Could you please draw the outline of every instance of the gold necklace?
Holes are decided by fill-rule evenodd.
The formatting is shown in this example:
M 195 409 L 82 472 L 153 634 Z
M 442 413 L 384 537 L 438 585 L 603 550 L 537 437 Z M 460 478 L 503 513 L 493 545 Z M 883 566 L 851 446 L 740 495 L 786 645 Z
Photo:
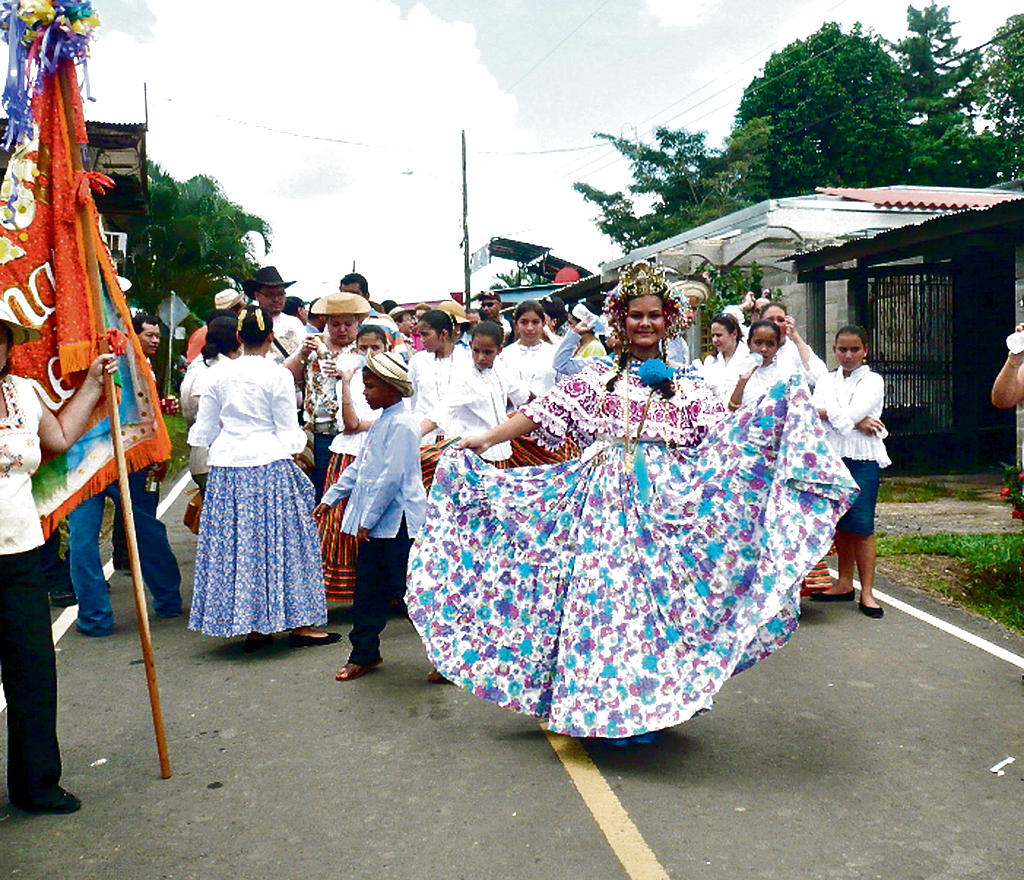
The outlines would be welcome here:
M 631 445 L 630 438 L 629 405 L 630 401 L 629 393 L 630 389 L 628 368 L 623 377 L 626 384 L 623 398 L 624 452 L 627 468 L 632 469 L 634 464 L 635 451 L 640 441 L 640 437 L 648 414 L 655 389 L 651 388 L 646 399 L 635 438 Z

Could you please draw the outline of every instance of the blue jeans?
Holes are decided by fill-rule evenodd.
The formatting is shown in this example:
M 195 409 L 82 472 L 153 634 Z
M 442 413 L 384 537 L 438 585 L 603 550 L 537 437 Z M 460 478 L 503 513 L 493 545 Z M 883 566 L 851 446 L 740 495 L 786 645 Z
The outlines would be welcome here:
M 325 484 L 327 470 L 331 457 L 330 446 L 336 434 L 314 433 L 314 468 L 310 478 L 314 486 L 315 502 L 319 502 L 325 490 Z
M 114 625 L 107 583 L 103 576 L 99 548 L 99 535 L 105 498 L 109 496 L 119 507 L 120 499 L 118 484 L 115 480 L 101 492 L 85 500 L 68 514 L 71 575 L 78 602 L 78 629 L 86 635 L 100 636 L 109 634 Z M 143 469 L 129 475 L 129 483 L 140 556 L 143 580 L 152 594 L 155 612 L 162 617 L 173 617 L 181 612 L 180 574 L 176 560 L 169 545 L 165 526 L 154 514 L 145 489 L 147 470 Z

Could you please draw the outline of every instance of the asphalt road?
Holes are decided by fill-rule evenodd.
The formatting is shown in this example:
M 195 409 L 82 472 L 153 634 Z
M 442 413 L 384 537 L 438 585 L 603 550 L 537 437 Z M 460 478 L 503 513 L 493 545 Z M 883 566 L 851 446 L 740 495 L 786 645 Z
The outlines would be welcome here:
M 127 575 L 111 579 L 117 629 L 109 639 L 88 640 L 71 629 L 58 643 L 64 784 L 83 799 L 84 809 L 69 817 L 30 817 L 0 802 L 0 878 L 347 878 L 619 880 L 623 878 L 899 878 L 1017 880 L 1024 875 L 1024 694 L 1020 668 L 892 607 L 882 621 L 867 620 L 852 607 L 805 605 L 803 623 L 789 646 L 727 684 L 709 714 L 662 734 L 656 744 L 624 750 L 590 743 L 585 750 L 614 797 L 597 798 L 587 782 L 579 790 L 537 722 L 488 705 L 451 686 L 430 685 L 419 641 L 408 622 L 395 619 L 384 634 L 385 665 L 359 682 L 337 684 L 332 672 L 346 660 L 347 644 L 290 651 L 283 637 L 263 653 L 244 655 L 239 644 L 188 633 L 184 619 L 152 622 L 153 638 L 173 775 L 160 779 Z M 917 594 L 882 582 L 879 589 L 1024 657 L 1024 638 Z M 181 499 L 166 516 L 187 587 L 191 584 L 194 538 L 180 526 Z M 347 608 L 331 611 L 331 628 L 348 632 Z M 988 769 L 1009 756 L 1017 759 L 1000 776 Z M 620 834 L 627 824 L 638 840 Z

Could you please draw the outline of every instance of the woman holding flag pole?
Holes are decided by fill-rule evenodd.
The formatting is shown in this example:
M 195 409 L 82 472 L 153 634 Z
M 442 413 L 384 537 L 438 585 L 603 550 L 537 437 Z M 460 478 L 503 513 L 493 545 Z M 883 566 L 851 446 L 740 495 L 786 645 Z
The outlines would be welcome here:
M 0 511 L 0 556 L 6 576 L 0 580 L 0 664 L 7 707 L 8 792 L 12 804 L 30 812 L 71 813 L 80 808 L 79 799 L 59 786 L 61 763 L 56 731 L 56 667 L 46 590 L 38 558 L 43 535 L 32 493 L 31 477 L 44 455 L 66 451 L 84 431 L 103 392 L 103 374 L 115 372 L 118 358 L 111 354 L 100 355 L 92 363 L 81 387 L 56 416 L 42 405 L 30 381 L 8 373 L 10 347 L 39 338 L 39 331 L 22 325 L 5 303 L 0 302 Z

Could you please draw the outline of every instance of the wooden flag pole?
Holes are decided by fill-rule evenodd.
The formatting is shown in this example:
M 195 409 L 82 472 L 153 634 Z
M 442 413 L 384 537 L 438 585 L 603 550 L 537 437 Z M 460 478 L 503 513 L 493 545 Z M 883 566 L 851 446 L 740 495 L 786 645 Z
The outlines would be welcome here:
M 136 617 L 142 650 L 162 779 L 170 778 L 171 774 L 149 625 L 131 497 L 114 376 L 104 372 L 104 387 L 117 470 L 122 512 L 133 586 Z M 92 231 L 95 226 L 92 203 L 76 205 L 76 217 L 84 250 L 87 274 L 101 348 L 106 352 L 109 348 L 104 338 L 105 334 L 99 265 Z M 71 80 L 75 67 L 63 61 L 59 66 L 59 83 L 73 171 L 84 171 L 80 149 L 70 141 L 75 128 L 71 89 L 78 89 L 77 83 Z

